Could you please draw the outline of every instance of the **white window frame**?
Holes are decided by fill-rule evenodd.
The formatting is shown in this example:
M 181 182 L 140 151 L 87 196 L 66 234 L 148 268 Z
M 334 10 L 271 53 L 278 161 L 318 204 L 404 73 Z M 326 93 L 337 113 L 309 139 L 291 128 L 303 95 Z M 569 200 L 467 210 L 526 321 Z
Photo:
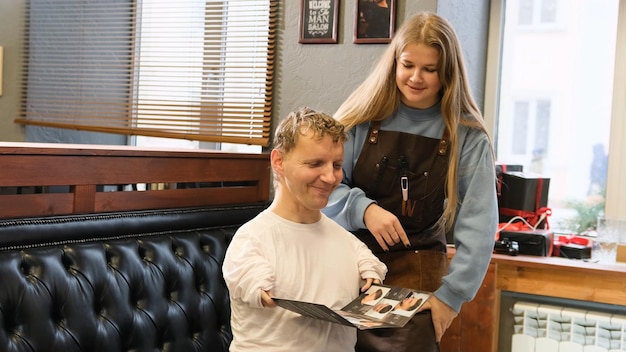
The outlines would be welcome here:
M 618 25 L 616 42 L 615 61 L 609 148 L 609 155 L 605 210 L 605 214 L 609 218 L 626 219 L 626 182 L 620 182 L 626 175 L 626 60 L 626 0 L 619 0 Z M 505 0 L 492 0 L 490 4 L 490 12 L 485 92 L 484 116 L 490 135 L 495 137 L 496 123 L 496 115 L 498 107 L 498 88 L 500 68 L 501 67 L 500 56 L 502 48 L 501 43 L 501 38 L 504 26 L 503 21 L 503 7 Z

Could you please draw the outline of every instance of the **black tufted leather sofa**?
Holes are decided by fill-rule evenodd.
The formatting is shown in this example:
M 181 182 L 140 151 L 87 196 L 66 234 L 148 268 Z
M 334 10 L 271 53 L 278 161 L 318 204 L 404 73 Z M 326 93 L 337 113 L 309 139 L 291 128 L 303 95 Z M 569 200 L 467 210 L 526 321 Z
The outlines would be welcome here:
M 246 205 L 140 211 L 0 220 L 0 351 L 70 352 L 75 351 L 103 352 L 130 351 L 227 351 L 231 339 L 229 298 L 221 273 L 221 266 L 227 245 L 238 227 L 265 208 L 267 204 L 244 204 Z

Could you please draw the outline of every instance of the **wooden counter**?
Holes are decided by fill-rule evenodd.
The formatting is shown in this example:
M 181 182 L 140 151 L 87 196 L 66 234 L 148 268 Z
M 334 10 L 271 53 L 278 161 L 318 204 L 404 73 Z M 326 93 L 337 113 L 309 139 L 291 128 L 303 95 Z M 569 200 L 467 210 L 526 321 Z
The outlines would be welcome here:
M 626 264 L 620 263 L 612 265 L 599 264 L 577 260 L 554 257 L 545 257 L 522 256 L 513 257 L 501 255 L 494 255 L 492 261 L 497 264 L 496 290 L 502 290 L 546 296 L 620 305 L 626 305 Z
M 553 257 L 526 256 L 526 255 L 513 256 L 494 254 L 485 279 L 475 299 L 463 306 L 460 314 L 445 334 L 441 344 L 441 352 L 480 351 L 490 351 L 497 352 L 499 327 L 500 299 L 502 291 L 506 291 L 551 297 L 619 305 L 626 305 L 626 264 L 605 265 L 578 260 Z M 450 259 L 454 254 L 454 250 L 451 250 Z

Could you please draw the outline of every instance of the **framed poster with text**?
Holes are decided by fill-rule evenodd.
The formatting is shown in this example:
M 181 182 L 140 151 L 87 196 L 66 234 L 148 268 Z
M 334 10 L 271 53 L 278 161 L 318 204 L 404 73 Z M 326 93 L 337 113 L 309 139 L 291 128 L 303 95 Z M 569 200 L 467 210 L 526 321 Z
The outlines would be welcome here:
M 301 8 L 299 26 L 299 43 L 323 43 L 336 44 L 337 42 L 339 0 L 301 0 Z

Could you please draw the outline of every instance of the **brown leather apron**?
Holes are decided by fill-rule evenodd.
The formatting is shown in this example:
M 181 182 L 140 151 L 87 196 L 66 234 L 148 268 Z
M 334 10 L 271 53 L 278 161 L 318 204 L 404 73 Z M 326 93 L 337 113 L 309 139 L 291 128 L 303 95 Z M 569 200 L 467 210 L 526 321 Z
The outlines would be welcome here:
M 367 229 L 354 232 L 388 267 L 388 273 L 384 283 L 391 285 L 433 292 L 440 287 L 442 277 L 447 274 L 446 237 L 440 218 L 443 211 L 445 196 L 445 182 L 448 165 L 448 145 L 447 132 L 440 140 L 401 132 L 381 131 L 379 122 L 373 122 L 368 135 L 353 171 L 353 186 L 361 188 L 369 198 L 375 199 L 380 206 L 397 215 L 411 242 L 411 248 L 406 249 L 402 243 L 392 246 L 388 252 L 383 251 Z M 430 311 L 420 312 L 401 329 L 377 329 L 358 331 L 357 352 L 406 351 L 417 351 L 421 352 L 440 351 L 435 337 Z

